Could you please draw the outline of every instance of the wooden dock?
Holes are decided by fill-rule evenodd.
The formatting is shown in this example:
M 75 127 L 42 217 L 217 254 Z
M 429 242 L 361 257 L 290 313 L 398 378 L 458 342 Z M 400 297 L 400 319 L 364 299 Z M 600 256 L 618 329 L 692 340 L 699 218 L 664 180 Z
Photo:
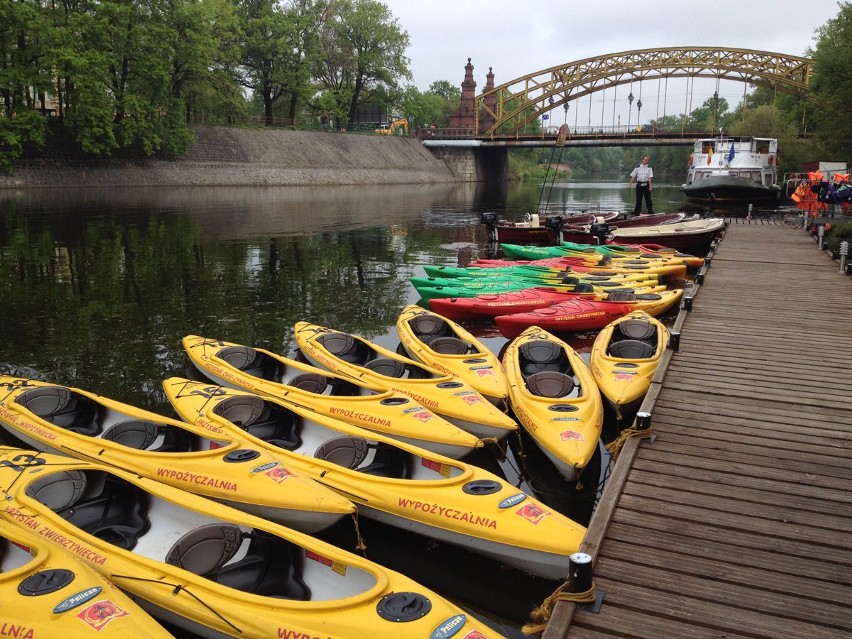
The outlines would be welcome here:
M 838 639 L 852 636 L 852 282 L 805 231 L 775 220 L 733 221 L 719 244 L 689 312 L 683 311 L 675 327 L 681 329 L 680 351 L 669 355 L 665 369 L 658 374 L 643 408 L 650 408 L 654 439 L 631 438 L 624 447 L 589 528 L 583 551 L 592 556 L 595 590 L 604 597 L 598 612 L 562 600 L 555 605 L 543 639 L 721 639 Z

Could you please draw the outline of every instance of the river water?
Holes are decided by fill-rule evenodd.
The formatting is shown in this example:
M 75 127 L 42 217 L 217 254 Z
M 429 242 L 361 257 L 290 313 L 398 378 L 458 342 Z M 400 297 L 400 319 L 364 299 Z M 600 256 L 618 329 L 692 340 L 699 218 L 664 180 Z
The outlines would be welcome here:
M 478 257 L 495 255 L 478 216 L 486 210 L 516 220 L 533 211 L 565 214 L 582 210 L 632 211 L 633 200 L 623 181 L 517 184 L 490 191 L 479 185 L 90 189 L 0 190 L 0 372 L 76 386 L 173 417 L 161 388 L 162 379 L 188 373 L 180 338 L 193 333 L 294 355 L 293 324 L 304 320 L 358 334 L 389 348 L 396 349 L 395 321 L 402 307 L 419 299 L 407 278 L 423 274 L 423 264 L 463 265 Z M 559 584 L 527 577 L 463 552 L 361 521 L 369 558 L 397 569 L 502 625 L 505 634 L 517 636 L 530 611 Z M 546 503 L 580 520 L 589 518 L 590 500 L 575 494 L 546 467 L 531 477 L 510 458 L 499 464 L 494 458 L 476 460 L 498 472 L 521 477 Z M 671 212 L 687 205 L 677 185 L 654 184 L 655 212 Z M 506 343 L 493 326 L 470 326 L 496 354 Z M 326 537 L 354 552 L 351 521 Z M 579 351 L 589 351 L 594 335 L 579 335 L 569 340 Z

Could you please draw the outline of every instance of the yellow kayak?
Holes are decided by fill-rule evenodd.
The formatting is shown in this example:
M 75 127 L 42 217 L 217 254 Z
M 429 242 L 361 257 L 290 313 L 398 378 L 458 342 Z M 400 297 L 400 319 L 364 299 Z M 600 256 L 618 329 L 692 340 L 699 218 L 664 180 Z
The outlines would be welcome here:
M 0 511 L 0 601 L 0 636 L 22 639 L 37 639 L 41 637 L 64 639 L 169 639 L 174 637 L 129 597 L 69 551 L 48 542 L 28 528 L 3 518 L 8 514 Z
M 508 395 L 508 383 L 498 358 L 473 335 L 457 323 L 434 312 L 413 304 L 405 307 L 396 322 L 396 328 L 402 347 L 409 357 L 443 373 L 461 378 L 498 407 L 505 409 Z
M 472 550 L 524 571 L 552 579 L 563 579 L 567 575 L 569 554 L 577 551 L 585 533 L 584 527 L 546 506 L 485 469 L 441 456 L 278 401 L 234 389 L 215 388 L 179 378 L 170 378 L 164 384 L 165 392 L 178 414 L 202 427 L 227 431 L 240 428 L 251 432 L 256 425 L 259 437 L 283 424 L 298 434 L 302 445 L 292 450 L 296 458 L 289 463 L 355 502 L 361 515 Z
M 183 346 L 195 368 L 216 384 L 246 390 L 263 395 L 270 395 L 369 430 L 382 433 L 402 441 L 414 444 L 453 458 L 459 458 L 484 445 L 479 438 L 450 423 L 424 406 L 422 402 L 392 390 L 378 390 L 361 383 L 263 349 L 190 335 L 183 338 Z
M 294 330 L 295 339 L 302 354 L 310 363 L 379 390 L 390 390 L 407 395 L 462 429 L 481 438 L 501 439 L 517 428 L 517 422 L 492 404 L 464 380 L 444 373 L 377 345 L 359 336 L 302 321 L 296 323 Z
M 35 380 L 0 375 L 0 427 L 28 446 L 37 450 L 97 461 L 136 473 L 308 532 L 324 529 L 356 509 L 352 503 L 289 467 L 283 456 L 265 448 L 255 446 L 238 433 L 214 433 L 79 389 Z
M 655 372 L 669 341 L 669 330 L 658 320 L 642 310 L 637 310 L 610 323 L 599 332 L 592 347 L 590 358 L 590 369 L 603 397 L 613 409 L 617 420 L 632 419 L 648 390 Z
M 100 464 L 3 447 L 0 451 L 0 486 L 4 487 L 0 517 L 33 529 L 37 534 L 61 544 L 130 595 L 155 616 L 200 636 L 215 638 L 266 639 L 277 637 L 321 637 L 325 639 L 397 639 L 401 636 L 437 637 L 442 627 L 458 628 L 459 637 L 499 637 L 482 623 L 465 615 L 459 608 L 405 576 L 310 536 L 168 485 Z
M 529 327 L 508 344 L 503 355 L 503 366 L 509 380 L 509 402 L 517 418 L 539 447 L 568 481 L 575 481 L 597 451 L 603 421 L 603 406 L 601 396 L 589 369 L 579 354 L 568 343 L 537 327 Z

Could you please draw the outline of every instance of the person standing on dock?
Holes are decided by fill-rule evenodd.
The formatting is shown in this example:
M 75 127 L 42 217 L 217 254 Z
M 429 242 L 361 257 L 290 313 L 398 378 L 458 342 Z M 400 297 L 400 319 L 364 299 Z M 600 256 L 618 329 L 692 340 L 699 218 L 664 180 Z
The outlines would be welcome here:
M 653 215 L 653 207 L 651 193 L 652 188 L 653 170 L 649 164 L 650 159 L 648 155 L 643 155 L 640 165 L 633 169 L 630 175 L 630 180 L 627 186 L 628 190 L 632 185 L 635 179 L 636 183 L 636 198 L 635 202 L 634 215 L 638 215 L 641 213 L 642 199 L 644 198 L 648 215 Z

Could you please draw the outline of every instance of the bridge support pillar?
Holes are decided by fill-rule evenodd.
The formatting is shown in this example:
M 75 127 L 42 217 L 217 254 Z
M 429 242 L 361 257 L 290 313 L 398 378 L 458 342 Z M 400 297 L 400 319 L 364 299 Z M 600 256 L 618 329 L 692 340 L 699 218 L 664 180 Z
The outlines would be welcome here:
M 500 183 L 506 179 L 508 172 L 508 152 L 506 148 L 496 148 L 441 146 L 431 146 L 430 150 L 437 158 L 442 159 L 457 178 L 465 182 L 473 182 Z

